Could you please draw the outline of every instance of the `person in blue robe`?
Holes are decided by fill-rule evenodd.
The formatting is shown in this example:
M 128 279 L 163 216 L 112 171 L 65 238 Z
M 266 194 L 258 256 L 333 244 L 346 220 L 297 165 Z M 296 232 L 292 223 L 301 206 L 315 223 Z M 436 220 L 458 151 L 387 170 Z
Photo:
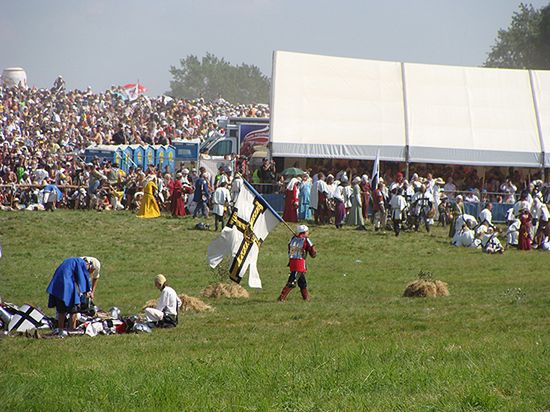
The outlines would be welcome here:
M 74 329 L 76 326 L 76 314 L 78 310 L 78 306 L 82 303 L 87 295 L 90 295 L 91 289 L 90 271 L 93 270 L 92 264 L 79 257 L 72 257 L 64 260 L 56 270 L 46 290 L 49 295 L 48 307 L 51 308 L 55 307 L 57 311 L 58 328 L 61 332 L 65 327 L 65 317 L 67 313 L 71 314 L 69 329 Z
M 310 196 L 312 185 L 311 179 L 307 175 L 303 177 L 302 185 L 301 183 L 299 194 L 299 205 L 298 216 L 300 220 L 312 220 L 312 213 L 310 207 Z

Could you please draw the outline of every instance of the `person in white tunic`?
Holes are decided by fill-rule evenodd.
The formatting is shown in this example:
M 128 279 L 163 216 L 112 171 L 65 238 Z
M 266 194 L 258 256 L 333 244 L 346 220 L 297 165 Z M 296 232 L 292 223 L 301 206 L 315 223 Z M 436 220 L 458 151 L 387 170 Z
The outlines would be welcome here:
M 223 181 L 218 188 L 214 191 L 212 198 L 213 208 L 212 210 L 214 214 L 215 220 L 215 230 L 218 231 L 218 223 L 221 223 L 221 227 L 223 230 L 224 223 L 225 206 L 230 204 L 231 200 L 231 195 L 227 187 L 227 182 Z
M 172 318 L 177 319 L 177 314 L 182 302 L 173 288 L 167 285 L 167 281 L 165 275 L 159 274 L 154 278 L 155 287 L 161 291 L 157 304 L 155 308 L 145 308 L 145 317 L 148 322 L 162 322 L 168 314 Z
M 480 244 L 480 240 L 476 239 L 474 230 L 470 229 L 466 224 L 463 224 L 462 228 L 456 232 L 452 240 L 451 245 L 459 247 L 468 247 L 477 248 Z
M 234 178 L 231 184 L 231 189 L 230 193 L 231 197 L 231 203 L 233 207 L 233 205 L 237 199 L 238 196 L 243 185 L 243 179 L 241 174 L 240 173 L 236 173 Z
M 480 224 L 485 224 L 485 222 L 488 226 L 492 226 L 492 210 L 493 206 L 492 203 L 486 203 L 484 209 L 480 212 L 479 216 L 479 220 Z
M 421 185 L 419 192 L 415 193 L 411 201 L 413 206 L 415 210 L 416 221 L 414 227 L 415 231 L 417 231 L 424 220 L 425 227 L 428 234 L 430 231 L 430 229 L 434 222 L 433 217 L 431 211 L 434 206 L 434 200 L 432 194 L 428 192 L 425 185 Z
M 484 253 L 493 254 L 498 253 L 502 254 L 504 250 L 500 241 L 497 236 L 497 233 L 489 226 L 484 233 L 479 236 L 480 241 L 480 245 Z
M 403 217 L 403 212 L 407 206 L 407 202 L 402 194 L 402 189 L 396 186 L 393 191 L 393 196 L 391 197 L 390 204 L 392 217 L 395 236 L 399 236 L 401 228 L 401 224 Z
M 514 208 L 510 208 L 507 213 L 507 226 L 506 239 L 507 247 L 517 247 L 519 242 L 519 230 L 521 223 L 517 218 L 514 213 Z

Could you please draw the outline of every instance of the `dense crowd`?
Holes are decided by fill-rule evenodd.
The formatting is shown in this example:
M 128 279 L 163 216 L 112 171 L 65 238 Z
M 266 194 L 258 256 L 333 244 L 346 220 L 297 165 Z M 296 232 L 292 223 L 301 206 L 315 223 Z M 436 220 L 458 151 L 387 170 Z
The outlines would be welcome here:
M 434 178 L 429 172 L 426 178 L 413 174 L 410 180 L 405 179 L 403 173 L 397 172 L 394 179 L 375 178 L 371 180 L 368 175 L 356 176 L 350 180 L 345 169 L 335 175 L 318 172 L 311 178 L 306 172 L 289 180 L 285 189 L 285 205 L 283 217 L 286 221 L 313 220 L 318 224 L 334 224 L 338 229 L 348 224 L 365 231 L 370 220 L 374 231 L 392 230 L 398 237 L 402 230 L 419 231 L 423 226 L 428 233 L 435 223 L 448 227 L 452 245 L 480 248 L 487 253 L 502 253 L 504 249 L 498 238 L 498 229 L 493 220 L 493 203 L 487 193 L 476 191 L 459 192 L 451 177 L 446 183 L 442 178 Z M 508 204 L 506 208 L 506 245 L 526 250 L 536 248 L 550 251 L 550 216 L 547 205 L 550 199 L 550 187 L 541 180 L 534 180 L 516 195 L 517 188 L 508 177 L 501 186 L 500 201 Z M 476 216 L 466 213 L 466 203 L 472 203 L 483 206 Z
M 63 79 L 59 76 L 51 89 L 40 89 L 4 88 L 0 90 L 0 184 L 18 184 L 43 186 L 48 183 L 59 185 L 87 185 L 88 174 L 111 174 L 111 165 L 103 164 L 86 165 L 81 162 L 81 156 L 85 148 L 91 145 L 110 144 L 169 144 L 175 138 L 207 138 L 215 132 L 224 133 L 218 126 L 219 119 L 231 117 L 270 117 L 267 105 L 233 105 L 221 98 L 208 103 L 201 99 L 175 99 L 165 96 L 150 98 L 144 95 L 132 99 L 119 87 L 114 87 L 102 93 L 93 93 L 89 87 L 86 91 L 66 90 Z M 0 204 L 12 207 L 15 199 L 22 204 L 22 198 L 30 198 L 29 193 L 14 193 L 13 189 L 3 189 Z

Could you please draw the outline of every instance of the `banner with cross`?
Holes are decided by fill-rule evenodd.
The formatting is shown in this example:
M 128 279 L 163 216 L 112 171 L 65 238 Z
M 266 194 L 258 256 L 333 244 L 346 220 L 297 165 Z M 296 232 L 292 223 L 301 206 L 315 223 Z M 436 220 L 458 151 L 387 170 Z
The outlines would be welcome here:
M 269 233 L 282 219 L 251 185 L 245 181 L 235 203 L 227 224 L 219 237 L 212 241 L 208 249 L 208 263 L 213 269 L 222 261 L 224 256 L 232 256 L 229 269 L 230 278 L 239 284 L 248 269 L 249 273 L 248 283 L 250 287 L 261 288 L 261 282 L 257 268 L 257 260 L 260 247 Z

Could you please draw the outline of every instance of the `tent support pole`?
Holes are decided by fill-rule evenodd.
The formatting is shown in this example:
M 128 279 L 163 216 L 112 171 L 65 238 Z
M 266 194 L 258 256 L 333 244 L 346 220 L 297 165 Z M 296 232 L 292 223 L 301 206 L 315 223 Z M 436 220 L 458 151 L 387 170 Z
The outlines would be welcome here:
M 541 122 L 540 118 L 540 114 L 538 109 L 539 107 L 535 90 L 534 83 L 533 74 L 532 70 L 528 70 L 531 90 L 534 109 L 537 124 L 537 128 L 538 136 L 540 144 L 541 152 L 541 157 L 540 161 L 541 165 L 541 179 L 545 182 L 545 172 L 546 166 L 545 151 L 546 153 L 544 142 Z
M 404 151 L 406 166 L 406 179 L 409 180 L 410 150 L 410 140 L 409 123 L 408 114 L 407 93 L 406 84 L 405 63 L 401 62 L 402 89 L 403 97 L 403 111 L 404 115 L 405 137 L 405 146 Z

